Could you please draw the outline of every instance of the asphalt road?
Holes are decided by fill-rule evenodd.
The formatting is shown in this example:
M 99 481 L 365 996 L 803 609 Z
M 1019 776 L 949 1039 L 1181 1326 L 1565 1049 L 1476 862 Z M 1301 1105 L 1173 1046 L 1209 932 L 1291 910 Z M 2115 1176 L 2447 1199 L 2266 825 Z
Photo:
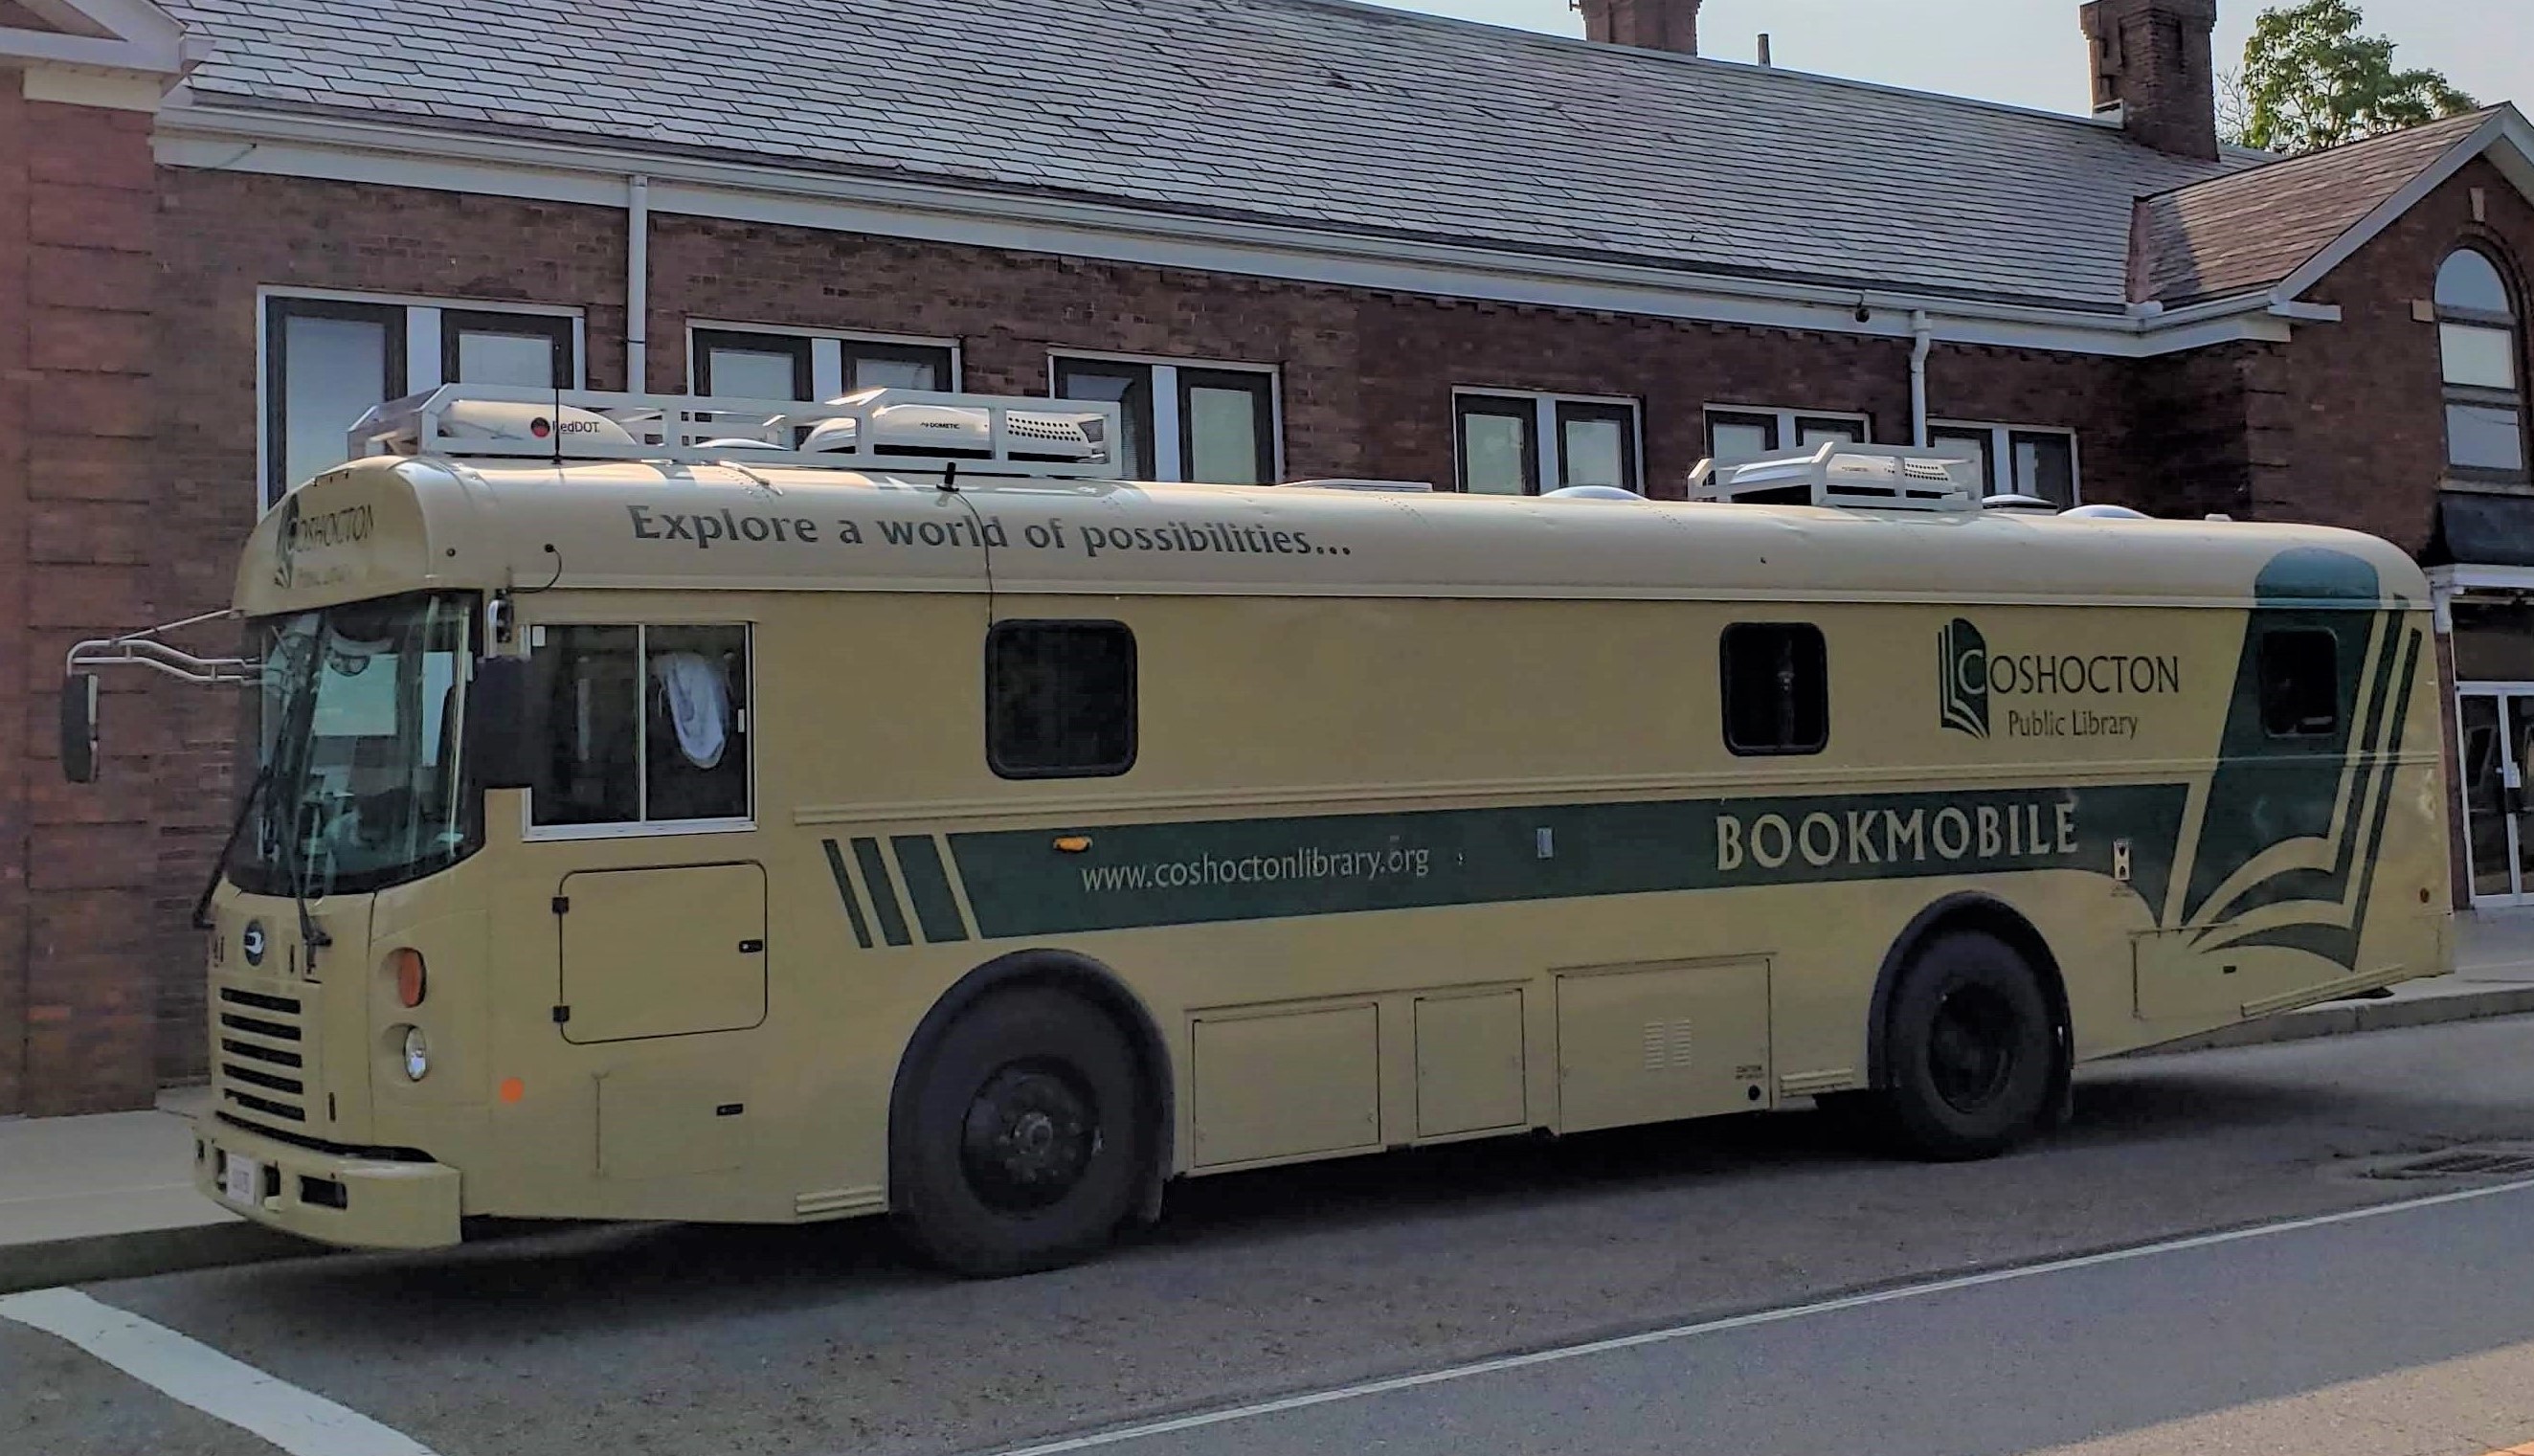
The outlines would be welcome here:
M 2082 1077 L 2078 1126 L 2034 1150 L 1988 1164 L 1930 1168 L 1855 1154 L 1807 1113 L 1272 1172 L 1185 1185 L 1161 1229 L 1100 1263 L 989 1285 L 948 1281 L 909 1264 L 879 1228 L 580 1230 L 423 1256 L 334 1256 L 95 1286 L 85 1294 L 389 1426 L 437 1456 L 989 1451 L 1037 1444 L 1595 1340 L 1672 1330 L 1654 1342 L 1116 1441 L 1116 1453 L 1345 1450 L 2026 1452 L 2483 1452 L 2534 1439 L 2534 1192 L 2520 1192 L 1934 1291 L 1914 1287 L 1952 1276 L 2493 1185 L 2489 1180 L 2383 1180 L 2380 1159 L 2534 1135 L 2534 1017 L 2112 1063 Z M 93 1456 L 274 1449 L 47 1334 L 0 1318 L 0 1451 Z M 1863 1291 L 1900 1297 L 1684 1335 L 1678 1327 Z

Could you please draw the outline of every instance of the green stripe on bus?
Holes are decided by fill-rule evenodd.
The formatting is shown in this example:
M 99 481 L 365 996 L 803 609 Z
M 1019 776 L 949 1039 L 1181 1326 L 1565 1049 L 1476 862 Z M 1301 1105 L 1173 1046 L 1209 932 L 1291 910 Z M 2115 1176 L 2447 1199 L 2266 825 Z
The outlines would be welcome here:
M 863 873 L 864 881 L 870 890 L 881 932 L 888 944 L 902 947 L 913 942 L 876 839 L 857 836 L 852 842 L 857 861 Z
M 837 842 L 831 838 L 822 842 L 835 883 L 858 944 L 865 949 L 873 948 L 873 941 L 867 921 L 853 887 Z
M 935 943 L 958 941 L 968 939 L 935 840 L 930 835 L 894 836 L 891 841 L 926 941 Z
M 2119 862 L 2152 913 L 2163 904 L 2188 790 L 2180 783 L 2071 788 L 1637 802 L 1412 813 L 1080 826 L 1092 847 L 1076 854 L 1055 850 L 1047 829 L 952 833 L 948 837 L 983 939 L 1176 925 L 1761 885 L 2068 869 L 2112 877 Z

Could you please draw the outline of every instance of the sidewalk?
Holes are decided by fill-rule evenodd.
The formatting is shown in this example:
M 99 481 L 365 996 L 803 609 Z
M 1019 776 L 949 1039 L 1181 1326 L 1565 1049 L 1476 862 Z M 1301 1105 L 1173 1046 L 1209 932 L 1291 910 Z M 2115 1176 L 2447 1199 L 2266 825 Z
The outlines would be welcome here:
M 209 1105 L 209 1088 L 195 1087 L 162 1093 L 158 1110 L 68 1118 L 0 1120 L 0 1293 L 90 1280 L 129 1277 L 307 1251 L 312 1244 L 252 1225 L 220 1208 L 193 1188 L 191 1115 Z
M 164 1093 L 157 1110 L 72 1118 L 0 1120 L 0 1293 L 70 1283 L 131 1277 L 316 1251 L 319 1246 L 247 1223 L 196 1192 L 191 1183 L 191 1116 L 209 1105 L 207 1087 Z M 2325 1004 L 2244 1024 L 2137 1055 L 2157 1055 L 2534 1012 L 2534 911 L 2460 917 L 2454 974 L 2398 986 L 2390 997 Z

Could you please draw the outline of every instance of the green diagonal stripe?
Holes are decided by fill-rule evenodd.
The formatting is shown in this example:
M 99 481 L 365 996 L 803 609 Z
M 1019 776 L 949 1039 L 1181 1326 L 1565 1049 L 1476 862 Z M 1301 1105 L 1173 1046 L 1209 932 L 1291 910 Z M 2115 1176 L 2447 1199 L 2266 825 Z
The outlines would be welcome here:
M 881 932 L 888 944 L 896 947 L 913 943 L 906 921 L 876 839 L 857 836 L 852 842 L 856 858 L 871 895 Z
M 968 938 L 935 839 L 929 835 L 892 837 L 891 842 L 926 941 L 939 943 L 964 940 Z

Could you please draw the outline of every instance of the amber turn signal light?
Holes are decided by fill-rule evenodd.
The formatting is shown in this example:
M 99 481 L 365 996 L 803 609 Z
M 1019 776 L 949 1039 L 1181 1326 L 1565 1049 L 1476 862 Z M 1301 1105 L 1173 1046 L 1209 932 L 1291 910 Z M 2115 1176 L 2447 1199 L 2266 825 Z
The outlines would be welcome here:
M 391 967 L 394 975 L 398 999 L 402 1007 L 413 1008 L 423 1003 L 427 990 L 427 973 L 424 959 L 419 951 L 409 948 L 401 948 L 391 954 Z

